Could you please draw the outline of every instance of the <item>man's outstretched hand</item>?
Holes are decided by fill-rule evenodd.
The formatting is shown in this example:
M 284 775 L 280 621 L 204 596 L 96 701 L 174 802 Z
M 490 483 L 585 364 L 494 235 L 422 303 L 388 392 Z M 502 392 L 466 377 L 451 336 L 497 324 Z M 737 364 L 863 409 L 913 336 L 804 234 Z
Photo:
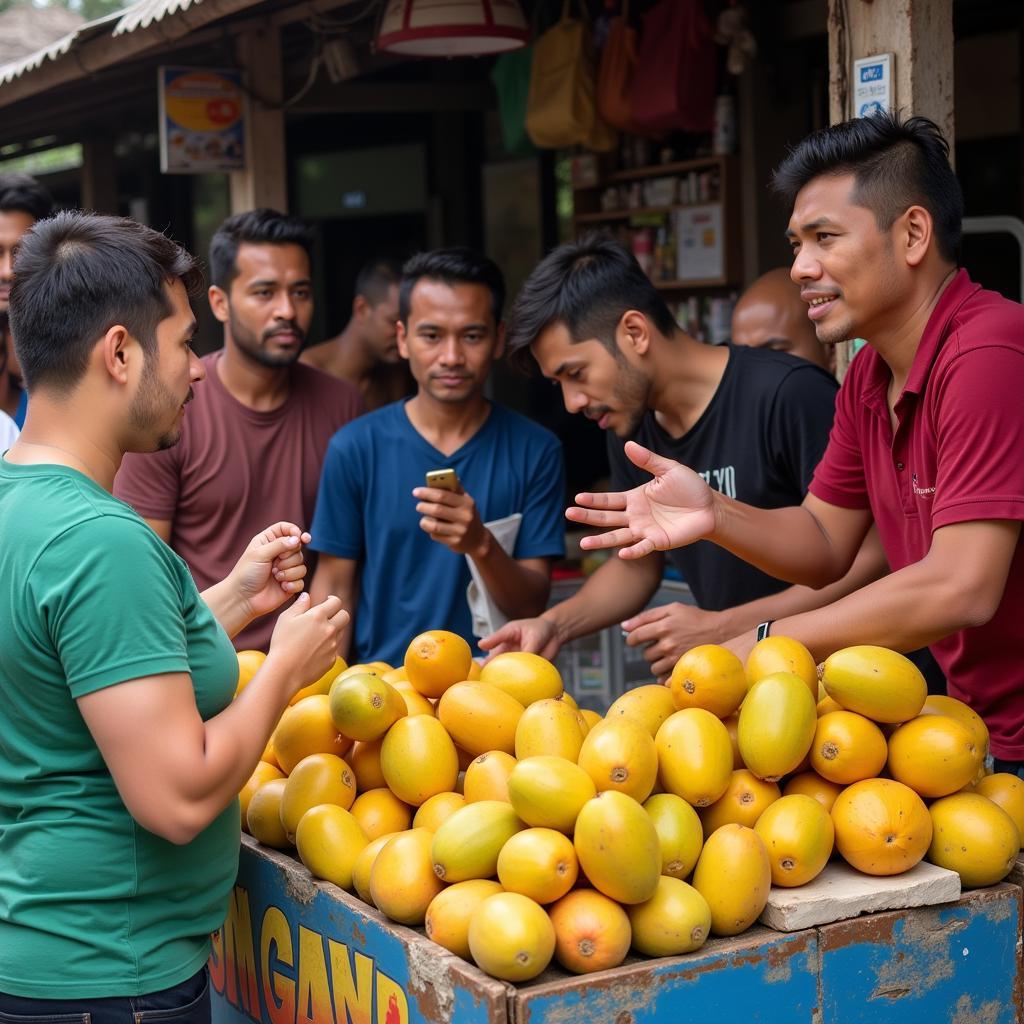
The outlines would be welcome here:
M 566 517 L 574 522 L 605 529 L 605 533 L 581 539 L 581 547 L 588 549 L 620 547 L 619 556 L 628 559 L 641 558 L 657 550 L 666 550 L 687 545 L 710 535 L 716 526 L 713 492 L 701 476 L 681 464 L 657 455 L 631 440 L 625 444 L 625 454 L 639 468 L 653 475 L 653 480 L 625 492 L 581 493 L 576 496 L 577 505 L 567 509 Z

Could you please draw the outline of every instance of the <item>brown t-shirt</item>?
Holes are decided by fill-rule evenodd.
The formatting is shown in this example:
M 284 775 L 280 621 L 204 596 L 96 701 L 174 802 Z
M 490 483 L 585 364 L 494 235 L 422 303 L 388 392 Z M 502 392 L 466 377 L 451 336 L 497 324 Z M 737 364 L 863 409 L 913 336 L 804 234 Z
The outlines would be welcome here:
M 164 452 L 126 455 L 114 483 L 114 493 L 147 519 L 172 520 L 171 546 L 187 563 L 200 591 L 225 578 L 251 539 L 272 523 L 285 519 L 308 529 L 312 522 L 322 462 L 329 441 L 335 431 L 365 410 L 357 388 L 302 364 L 293 366 L 289 398 L 278 408 L 268 412 L 254 411 L 231 397 L 218 377 L 217 366 L 221 351 L 203 357 L 207 378 L 194 386 L 194 400 L 187 406 L 180 442 Z M 236 649 L 267 648 L 277 615 L 273 613 L 255 621 L 234 638 Z

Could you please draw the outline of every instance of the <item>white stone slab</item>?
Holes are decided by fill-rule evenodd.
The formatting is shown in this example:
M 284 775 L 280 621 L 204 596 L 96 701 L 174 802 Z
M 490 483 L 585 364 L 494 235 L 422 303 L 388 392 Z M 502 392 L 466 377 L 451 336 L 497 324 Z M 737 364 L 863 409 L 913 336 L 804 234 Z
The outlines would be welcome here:
M 789 932 L 850 918 L 866 913 L 945 903 L 959 900 L 961 890 L 959 874 L 922 861 L 910 871 L 899 875 L 883 877 L 866 875 L 837 860 L 829 864 L 817 878 L 803 886 L 794 888 L 772 887 L 767 905 L 760 918 L 760 922 L 779 931 Z

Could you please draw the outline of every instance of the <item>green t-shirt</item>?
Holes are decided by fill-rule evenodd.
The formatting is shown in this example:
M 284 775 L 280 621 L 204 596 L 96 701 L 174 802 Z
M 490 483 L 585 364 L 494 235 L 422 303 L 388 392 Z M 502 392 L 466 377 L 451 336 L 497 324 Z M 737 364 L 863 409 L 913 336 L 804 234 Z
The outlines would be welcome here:
M 240 820 L 234 803 L 192 842 L 179 847 L 145 830 L 131 817 L 78 710 L 75 698 L 121 682 L 162 673 L 190 672 L 201 717 L 212 718 L 231 701 L 238 667 L 230 641 L 200 596 L 184 562 L 128 507 L 74 469 L 54 466 L 17 466 L 0 459 L 0 840 L 0 991 L 27 997 L 73 998 L 139 995 L 173 986 L 200 969 L 209 954 L 209 934 L 221 926 L 237 868 Z

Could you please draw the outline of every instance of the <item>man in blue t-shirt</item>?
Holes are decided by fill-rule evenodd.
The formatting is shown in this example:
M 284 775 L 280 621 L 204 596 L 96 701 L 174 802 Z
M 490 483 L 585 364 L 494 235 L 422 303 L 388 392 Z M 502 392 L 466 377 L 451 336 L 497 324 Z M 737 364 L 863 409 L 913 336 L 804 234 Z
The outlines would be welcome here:
M 492 364 L 504 351 L 504 281 L 496 264 L 465 249 L 447 249 L 416 255 L 404 266 L 399 295 L 398 346 L 417 383 L 417 394 L 353 421 L 334 434 L 325 459 L 312 529 L 312 548 L 321 553 L 311 595 L 334 593 L 355 613 L 341 652 L 352 660 L 380 659 L 399 664 L 410 639 L 428 628 L 448 629 L 471 640 L 474 630 L 467 592 L 472 578 L 482 606 L 510 619 L 538 615 L 549 595 L 551 560 L 563 554 L 563 468 L 560 442 L 549 431 L 485 398 L 484 388 Z M 451 468 L 458 478 L 454 490 L 424 486 L 427 472 Z

